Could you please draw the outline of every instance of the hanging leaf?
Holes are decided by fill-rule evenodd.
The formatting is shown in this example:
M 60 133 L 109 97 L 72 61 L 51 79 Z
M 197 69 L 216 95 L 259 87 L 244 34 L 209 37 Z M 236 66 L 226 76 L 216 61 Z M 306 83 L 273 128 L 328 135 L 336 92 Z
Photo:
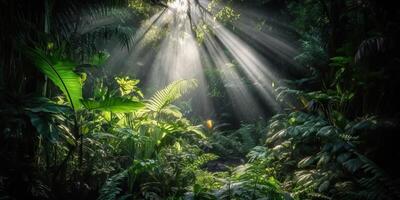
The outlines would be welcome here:
M 71 61 L 62 58 L 57 56 L 51 55 L 46 54 L 43 50 L 38 49 L 34 49 L 28 52 L 30 56 L 34 62 L 35 66 L 55 84 L 63 93 L 66 96 L 69 103 L 73 110 L 77 110 L 81 108 L 81 104 L 80 99 L 82 99 L 82 86 L 81 77 L 73 71 L 77 65 Z

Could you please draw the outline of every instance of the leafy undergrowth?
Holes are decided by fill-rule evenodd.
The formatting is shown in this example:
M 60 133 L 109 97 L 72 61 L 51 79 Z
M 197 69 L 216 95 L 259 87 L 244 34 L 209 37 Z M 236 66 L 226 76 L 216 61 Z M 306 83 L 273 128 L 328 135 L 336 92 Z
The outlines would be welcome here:
M 238 130 L 224 130 L 222 126 L 212 126 L 216 122 L 209 121 L 202 125 L 195 125 L 187 119 L 175 102 L 197 87 L 197 80 L 179 80 L 154 93 L 150 98 L 146 99 L 137 85 L 140 81 L 126 77 L 115 77 L 113 84 L 94 77 L 90 97 L 82 97 L 84 79 L 79 76 L 73 76 L 80 84 L 70 84 L 72 73 L 52 56 L 48 58 L 42 51 L 34 51 L 38 67 L 55 82 L 64 95 L 53 99 L 41 98 L 27 98 L 18 105 L 21 109 L 5 109 L 21 127 L 29 119 L 32 132 L 39 132 L 38 153 L 32 163 L 21 164 L 32 167 L 27 172 L 36 172 L 36 175 L 21 174 L 25 176 L 37 176 L 34 182 L 22 182 L 28 185 L 30 196 L 37 199 L 65 199 L 78 198 L 108 200 L 139 199 L 225 199 L 229 200 L 266 199 L 399 199 L 399 184 L 382 166 L 386 167 L 385 163 L 377 163 L 380 154 L 367 148 L 369 143 L 399 128 L 395 119 L 385 119 L 374 116 L 349 117 L 343 109 L 353 100 L 354 93 L 336 86 L 336 90 L 308 92 L 284 87 L 276 87 L 278 100 L 290 96 L 299 109 L 290 104 L 287 110 L 274 116 L 268 121 L 262 120 L 251 123 L 243 123 Z M 17 174 L 13 174 L 13 163 L 19 161 L 11 155 L 3 158 L 10 173 L 7 177 L 0 176 L 0 191 L 3 199 L 21 198 L 11 189 L 20 183 Z M 6 141 L 19 141 L 12 138 L 23 136 L 11 132 Z M 10 143 L 2 147 L 7 150 L 18 144 Z M 8 101 L 10 105 L 16 103 Z

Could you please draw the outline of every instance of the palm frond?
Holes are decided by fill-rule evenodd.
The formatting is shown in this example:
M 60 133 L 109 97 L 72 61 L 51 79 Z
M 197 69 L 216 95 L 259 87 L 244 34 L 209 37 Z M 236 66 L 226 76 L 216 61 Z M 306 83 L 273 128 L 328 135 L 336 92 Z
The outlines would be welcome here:
M 95 6 L 91 6 L 87 8 L 82 8 L 75 5 L 70 6 L 65 12 L 59 14 L 56 20 L 56 29 L 58 29 L 62 38 L 71 43 L 84 44 L 88 45 L 96 41 L 96 39 L 106 39 L 117 38 L 120 43 L 128 47 L 132 40 L 136 30 L 133 23 L 133 19 L 135 19 L 133 12 L 126 8 L 112 7 L 102 4 Z
M 359 62 L 367 58 L 386 51 L 388 47 L 388 40 L 382 37 L 374 37 L 363 41 L 360 45 L 355 56 L 355 62 Z

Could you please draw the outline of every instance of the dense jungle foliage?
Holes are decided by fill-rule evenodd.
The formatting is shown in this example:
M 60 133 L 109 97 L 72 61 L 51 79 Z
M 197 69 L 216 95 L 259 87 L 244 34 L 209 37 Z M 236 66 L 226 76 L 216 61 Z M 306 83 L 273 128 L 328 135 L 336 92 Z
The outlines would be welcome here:
M 299 67 L 294 67 L 281 57 L 274 56 L 272 63 L 283 76 L 271 85 L 278 105 L 274 111 L 265 105 L 262 109 L 264 116 L 245 121 L 232 114 L 234 110 L 247 111 L 252 105 L 233 105 L 216 68 L 205 67 L 205 76 L 209 84 L 208 95 L 215 107 L 212 115 L 204 118 L 190 101 L 202 83 L 195 79 L 184 79 L 172 81 L 162 88 L 144 88 L 145 72 L 137 73 L 120 69 L 110 64 L 109 59 L 118 55 L 106 48 L 107 42 L 117 43 L 123 48 L 134 51 L 138 40 L 146 42 L 150 47 L 144 51 L 151 55 L 159 49 L 158 43 L 167 31 L 153 23 L 147 31 L 151 36 L 140 38 L 134 37 L 145 20 L 160 10 L 167 9 L 171 1 L 155 0 L 34 0 L 0 0 L 0 145 L 0 200 L 23 199 L 76 199 L 121 200 L 127 199 L 204 200 L 269 200 L 338 199 L 383 200 L 400 199 L 400 152 L 397 146 L 400 140 L 400 105 L 397 99 L 400 84 L 400 11 L 395 2 L 380 0 L 235 0 L 189 1 L 200 6 L 233 33 L 245 37 L 234 25 L 245 18 L 244 11 L 254 9 L 261 13 L 255 28 L 261 33 L 281 32 L 299 51 L 292 59 Z M 204 42 L 210 34 L 215 34 L 208 25 L 199 23 L 192 28 L 199 46 Z M 251 93 L 257 93 L 250 80 L 245 84 Z M 232 66 L 239 64 L 232 56 L 227 58 Z M 260 50 L 266 55 L 274 51 Z

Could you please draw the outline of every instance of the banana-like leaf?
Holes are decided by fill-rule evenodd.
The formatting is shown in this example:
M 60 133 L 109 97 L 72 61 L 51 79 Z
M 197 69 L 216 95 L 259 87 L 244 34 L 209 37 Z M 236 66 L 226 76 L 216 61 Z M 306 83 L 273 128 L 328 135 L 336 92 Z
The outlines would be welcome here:
M 43 51 L 39 49 L 33 49 L 29 53 L 34 62 L 35 66 L 55 84 L 63 93 L 65 95 L 73 110 L 77 110 L 81 108 L 81 104 L 80 99 L 82 99 L 82 82 L 80 76 L 73 71 L 77 65 L 77 64 L 73 62 L 56 56 L 48 55 Z
M 111 97 L 113 98 L 108 98 L 104 100 L 99 101 L 95 100 L 83 100 L 81 101 L 85 108 L 91 110 L 96 110 L 114 112 L 133 112 L 144 107 L 144 103 L 137 101 L 133 101 L 131 100 L 118 97 Z

